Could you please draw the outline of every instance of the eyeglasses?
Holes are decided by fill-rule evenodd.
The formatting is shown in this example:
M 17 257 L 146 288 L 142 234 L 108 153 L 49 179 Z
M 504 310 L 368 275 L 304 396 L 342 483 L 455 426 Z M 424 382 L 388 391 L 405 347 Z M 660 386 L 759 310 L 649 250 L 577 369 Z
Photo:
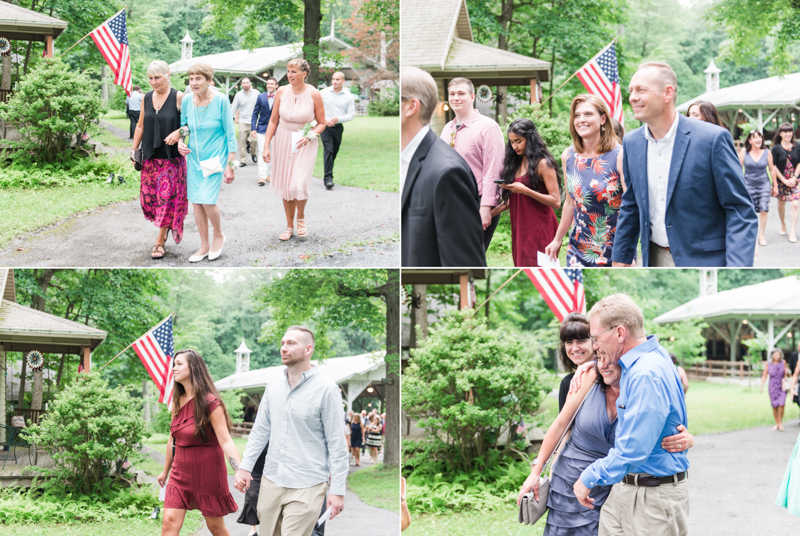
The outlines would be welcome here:
M 600 336 L 607 332 L 616 327 L 617 326 L 613 326 L 609 328 L 594 336 L 590 335 L 589 338 L 593 344 L 596 344 Z

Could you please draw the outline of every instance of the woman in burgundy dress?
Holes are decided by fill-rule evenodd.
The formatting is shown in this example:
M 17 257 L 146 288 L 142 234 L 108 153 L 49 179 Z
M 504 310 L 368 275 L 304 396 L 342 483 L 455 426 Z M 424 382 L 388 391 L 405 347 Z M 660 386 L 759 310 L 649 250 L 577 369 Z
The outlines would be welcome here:
M 215 535 L 230 536 L 223 519 L 225 515 L 236 512 L 238 507 L 229 490 L 225 461 L 226 457 L 234 472 L 239 468 L 240 456 L 230 436 L 231 421 L 225 407 L 201 356 L 193 350 L 180 350 L 175 355 L 172 366 L 174 374 L 171 434 L 168 444 L 164 471 L 157 477 L 160 487 L 167 485 L 161 536 L 178 536 L 187 510 L 200 510 L 210 531 Z
M 538 267 L 537 252 L 544 252 L 555 236 L 558 225 L 554 210 L 560 207 L 558 168 L 555 161 L 531 120 L 527 119 L 517 119 L 508 127 L 508 142 L 506 148 L 503 169 L 500 178 L 503 182 L 502 203 L 492 211 L 492 217 L 506 210 L 510 210 L 512 237 L 512 254 L 515 267 Z

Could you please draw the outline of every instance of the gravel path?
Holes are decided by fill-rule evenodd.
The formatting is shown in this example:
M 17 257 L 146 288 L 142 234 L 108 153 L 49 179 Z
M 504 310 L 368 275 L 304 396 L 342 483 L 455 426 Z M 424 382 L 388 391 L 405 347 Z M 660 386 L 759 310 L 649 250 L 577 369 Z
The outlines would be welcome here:
M 237 170 L 232 185 L 222 184 L 218 205 L 222 212 L 222 227 L 227 239 L 222 257 L 212 263 L 217 267 L 260 267 L 271 266 L 294 267 L 374 267 L 399 266 L 399 194 L 375 191 L 338 185 L 331 191 L 326 190 L 321 179 L 312 178 L 306 212 L 309 235 L 304 241 L 295 237 L 285 243 L 277 239 L 286 226 L 281 199 L 273 194 L 269 186 L 257 186 L 257 166 L 252 163 Z M 0 265 L 11 267 L 191 267 L 187 260 L 199 247 L 200 243 L 191 207 L 185 220 L 183 241 L 176 245 L 171 235 L 167 241 L 165 259 L 151 260 L 150 255 L 158 229 L 143 217 L 139 200 L 112 205 L 79 215 L 14 240 L 5 250 L 0 250 Z M 126 138 L 128 133 L 112 125 L 104 125 L 114 134 Z M 127 181 L 139 181 L 132 166 Z M 203 261 L 194 267 L 207 267 L 209 261 Z

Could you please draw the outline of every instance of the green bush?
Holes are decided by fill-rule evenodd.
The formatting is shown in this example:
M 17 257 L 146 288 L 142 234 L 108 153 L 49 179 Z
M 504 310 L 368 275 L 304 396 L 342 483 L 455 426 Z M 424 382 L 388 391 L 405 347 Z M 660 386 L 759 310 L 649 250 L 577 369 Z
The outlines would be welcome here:
M 569 118 L 561 116 L 550 117 L 548 110 L 541 109 L 539 104 L 528 104 L 516 108 L 513 114 L 508 117 L 508 124 L 500 125 L 503 129 L 504 135 L 507 141 L 507 128 L 510 123 L 517 119 L 524 118 L 530 119 L 535 125 L 547 147 L 561 169 L 561 155 L 564 150 L 572 144 L 572 140 L 569 130 Z M 563 190 L 563 184 L 560 184 L 561 189 Z
M 62 186 L 73 186 L 105 182 L 110 173 L 138 180 L 137 174 L 128 159 L 121 155 L 113 156 L 102 155 L 98 156 L 86 155 L 71 149 L 66 149 L 51 162 L 47 163 L 40 161 L 30 155 L 16 154 L 13 160 L 8 160 L 6 155 L 0 153 L 0 189 L 32 189 Z
M 117 469 L 126 459 L 134 464 L 144 458 L 140 452 L 146 425 L 141 416 L 141 401 L 132 398 L 123 390 L 109 388 L 107 382 L 95 373 L 80 374 L 76 380 L 57 395 L 39 424 L 32 426 L 22 433 L 24 437 L 49 453 L 55 462 L 55 468 L 35 468 L 38 473 L 51 478 L 45 481 L 48 489 L 69 489 L 72 493 L 88 494 L 95 490 L 113 474 L 115 483 L 122 477 Z
M 0 103 L 0 118 L 16 125 L 22 137 L 22 141 L 6 142 L 15 147 L 34 154 L 37 160 L 46 163 L 54 162 L 66 149 L 79 140 L 82 134 L 94 131 L 101 115 L 105 114 L 105 106 L 98 91 L 94 90 L 94 84 L 85 75 L 72 70 L 58 58 L 46 58 L 28 73 L 7 103 Z
M 154 507 L 162 505 L 152 486 L 145 487 L 113 488 L 107 485 L 89 494 L 46 491 L 33 487 L 27 490 L 0 488 L 0 524 L 14 525 L 39 524 L 47 523 L 66 524 L 93 522 L 113 522 L 118 520 L 135 518 L 144 519 L 149 517 Z
M 412 357 L 403 377 L 403 405 L 408 416 L 418 419 L 418 426 L 427 430 L 429 439 L 419 460 L 413 454 L 404 462 L 418 468 L 422 462 L 437 460 L 449 471 L 468 472 L 488 464 L 496 449 L 496 438 L 508 431 L 513 422 L 522 417 L 528 422 L 533 422 L 532 416 L 555 383 L 554 375 L 535 366 L 533 359 L 525 357 L 519 342 L 507 334 L 487 328 L 486 320 L 474 318 L 474 311 L 450 311 L 444 315 L 418 349 L 412 350 Z
M 400 110 L 399 92 L 394 88 L 385 88 L 381 94 L 381 98 L 370 101 L 367 111 L 369 116 L 399 116 Z
M 243 422 L 243 415 L 244 405 L 242 400 L 246 395 L 244 391 L 240 389 L 231 390 L 220 392 L 220 395 L 227 411 L 233 423 L 239 423 Z

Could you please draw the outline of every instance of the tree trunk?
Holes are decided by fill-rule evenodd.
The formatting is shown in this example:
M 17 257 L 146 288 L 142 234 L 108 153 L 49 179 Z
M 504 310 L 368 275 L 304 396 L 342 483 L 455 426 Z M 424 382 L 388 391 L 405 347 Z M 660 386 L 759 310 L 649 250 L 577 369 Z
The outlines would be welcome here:
M 485 316 L 488 322 L 490 312 L 490 302 L 489 297 L 491 294 L 490 290 L 491 284 L 491 270 L 486 270 L 486 295 L 485 300 L 487 300 L 485 306 Z
M 501 28 L 498 39 L 498 48 L 501 50 L 508 50 L 508 37 L 515 7 L 514 0 L 503 0 L 501 13 L 498 19 Z M 498 122 L 507 123 L 508 112 L 507 99 L 507 86 L 497 86 L 496 104 L 497 115 L 496 119 Z
M 23 404 L 25 390 L 25 386 L 27 367 L 25 356 L 24 352 L 22 355 L 22 363 L 20 375 L 20 385 L 19 392 L 17 408 L 21 408 Z
M 399 298 L 399 284 L 400 274 L 398 269 L 389 269 L 388 274 L 388 281 L 383 294 L 386 302 L 386 354 L 387 378 L 392 383 L 386 385 L 385 393 L 386 403 L 386 430 L 384 460 L 384 465 L 397 468 L 400 463 L 400 377 L 399 373 L 400 361 L 400 321 Z
M 427 338 L 428 332 L 427 307 L 427 300 L 426 293 L 427 289 L 426 285 L 420 284 L 414 284 L 412 287 L 412 295 L 418 302 L 418 307 L 414 307 L 412 310 L 412 315 L 414 318 L 414 324 L 419 327 L 420 336 L 416 337 L 416 332 L 413 334 L 415 343 L 412 347 L 415 348 L 419 346 L 419 340 Z
M 53 269 L 47 269 L 43 271 L 35 270 L 34 275 L 42 292 L 33 296 L 31 304 L 32 308 L 39 311 L 44 311 L 45 307 L 45 296 L 51 280 L 57 270 Z M 22 361 L 22 365 L 20 377 L 20 386 L 18 402 L 18 407 L 21 407 L 24 399 L 26 375 L 27 366 L 25 356 L 23 353 Z M 41 403 L 41 383 L 39 386 L 40 405 Z M 33 387 L 36 387 L 35 382 Z
M 11 56 L 10 54 L 2 57 L 2 79 L 0 82 L 0 89 L 5 90 L 11 90 L 11 74 L 12 67 Z
M 144 379 L 142 385 L 143 411 L 144 409 L 144 419 L 147 423 L 151 421 L 150 405 L 148 398 L 149 396 L 149 380 Z
M 107 80 L 107 65 L 103 64 L 101 68 L 101 86 L 102 98 L 104 102 L 108 102 L 109 98 Z
M 316 88 L 319 80 L 320 55 L 321 21 L 322 17 L 321 8 L 321 0 L 304 0 L 303 57 L 308 61 L 311 71 L 305 82 Z
M 33 385 L 31 409 L 38 410 L 42 410 L 43 386 L 43 369 L 41 368 L 33 371 Z
M 552 119 L 553 115 L 553 90 L 554 76 L 555 75 L 551 74 L 550 79 L 550 97 L 548 101 L 549 107 L 549 114 Z M 551 56 L 551 73 L 555 73 L 555 48 L 554 46 Z

